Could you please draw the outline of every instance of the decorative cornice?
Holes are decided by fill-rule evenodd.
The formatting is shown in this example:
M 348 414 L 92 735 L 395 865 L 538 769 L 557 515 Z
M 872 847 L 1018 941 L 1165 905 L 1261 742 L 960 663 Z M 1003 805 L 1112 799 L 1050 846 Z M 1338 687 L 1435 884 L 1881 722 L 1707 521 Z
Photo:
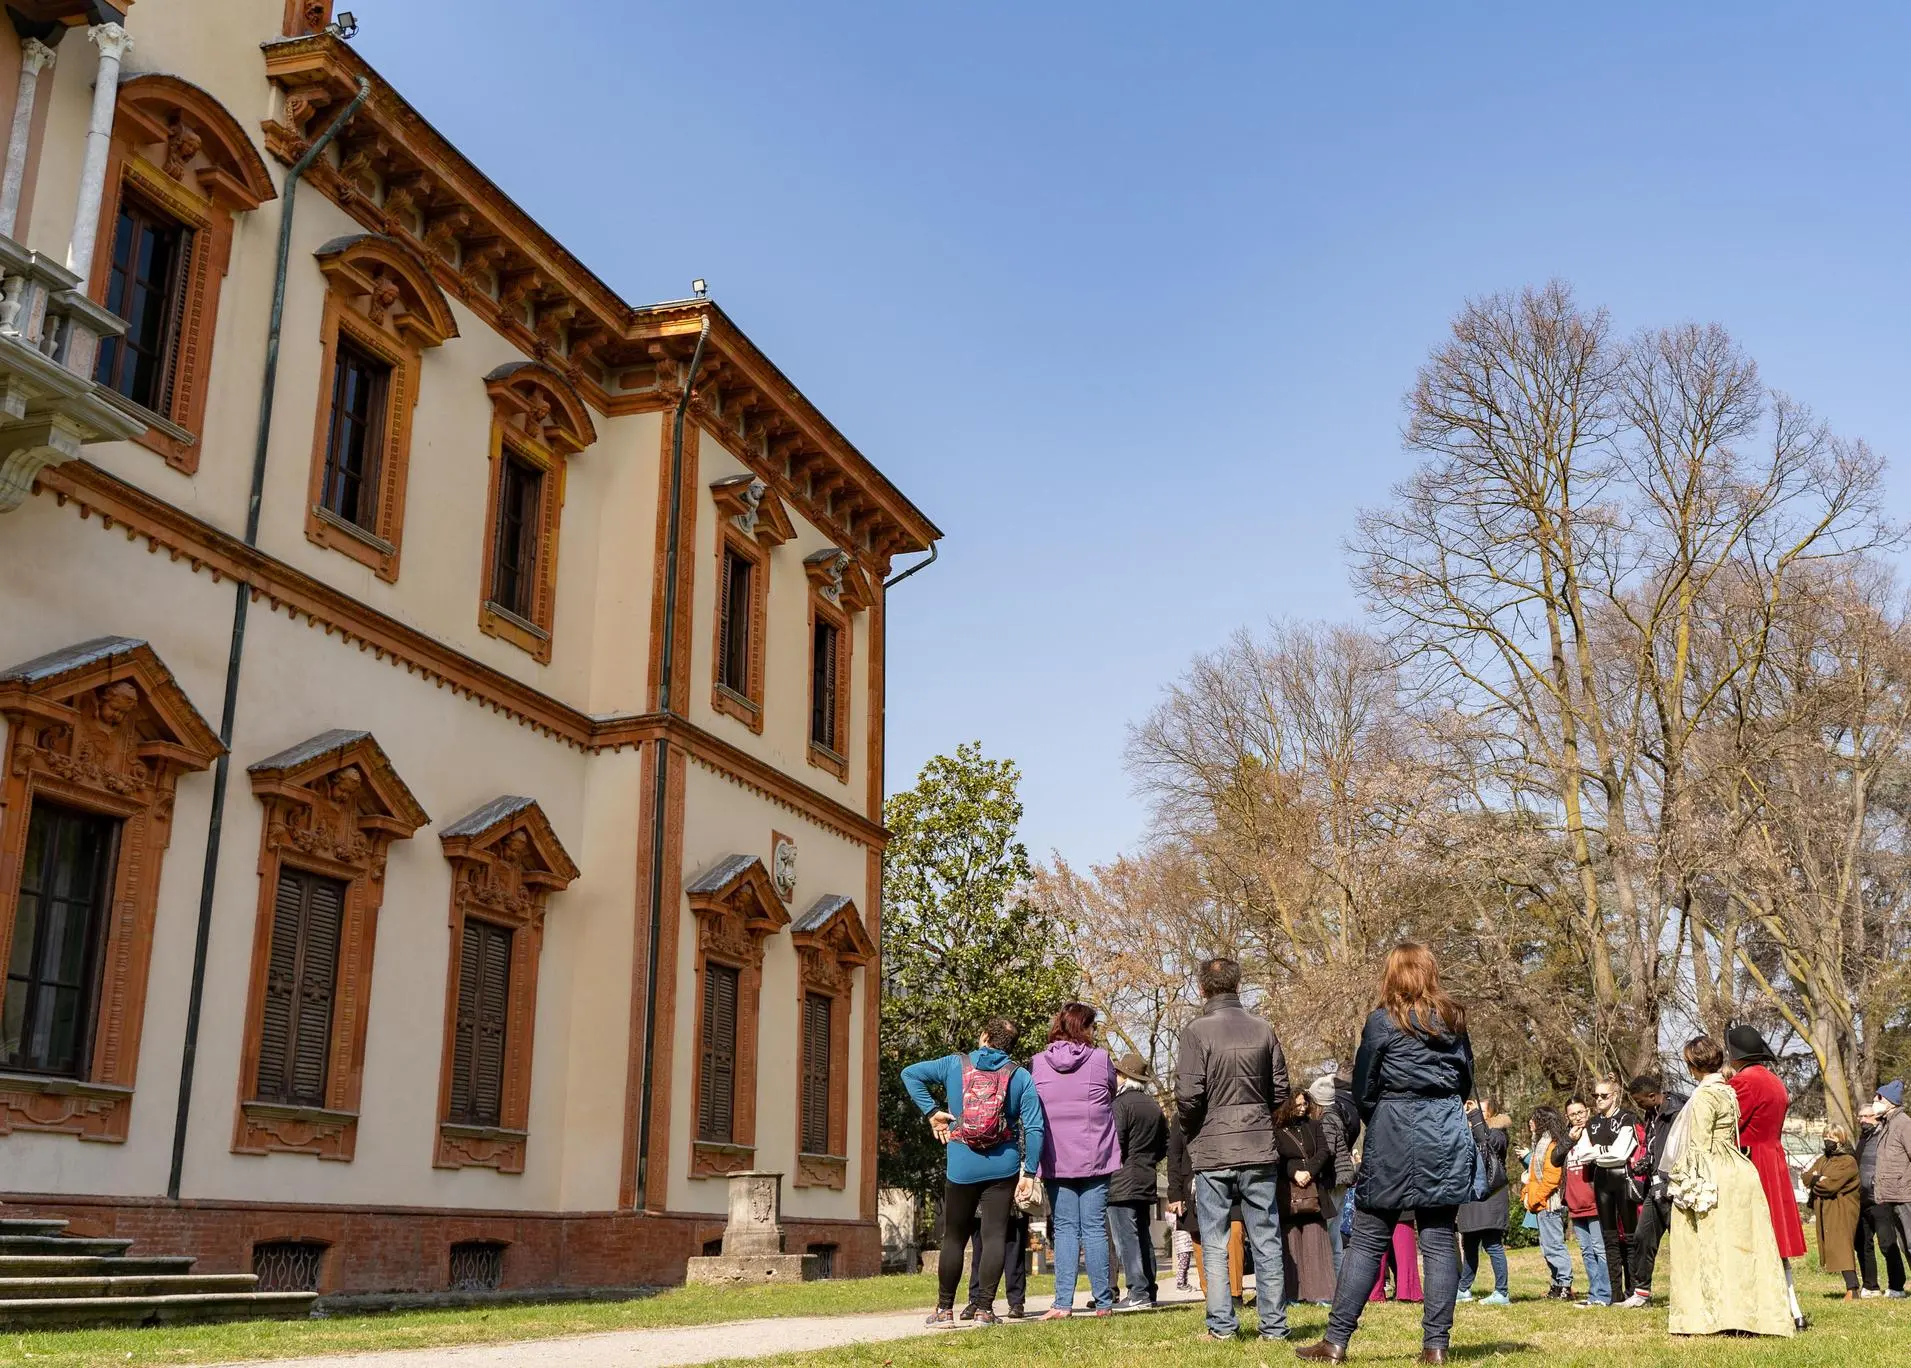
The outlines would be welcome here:
M 328 34 L 318 33 L 264 44 L 266 75 L 283 93 L 279 116 L 264 123 L 267 151 L 288 165 L 304 153 L 323 113 L 348 101 L 363 78 L 372 94 L 340 137 L 340 163 L 322 158 L 307 175 L 311 184 L 369 229 L 410 243 L 442 285 L 527 355 L 562 372 L 591 406 L 610 415 L 663 410 L 681 399 L 689 352 L 708 323 L 708 346 L 693 389 L 691 410 L 703 425 L 782 497 L 881 577 L 894 555 L 926 549 L 942 534 L 823 416 L 714 303 L 705 298 L 636 308 L 625 302 L 459 152 L 346 44 Z
M 83 519 L 98 517 L 102 530 L 120 530 L 129 541 L 144 540 L 153 555 L 164 549 L 172 561 L 185 561 L 194 572 L 247 583 L 253 599 L 358 647 L 573 748 L 594 754 L 663 739 L 679 747 L 707 769 L 851 841 L 880 850 L 889 837 L 880 824 L 678 716 L 656 713 L 592 716 L 519 681 L 281 561 L 82 460 L 41 472 L 37 489 L 62 505 L 73 504 Z

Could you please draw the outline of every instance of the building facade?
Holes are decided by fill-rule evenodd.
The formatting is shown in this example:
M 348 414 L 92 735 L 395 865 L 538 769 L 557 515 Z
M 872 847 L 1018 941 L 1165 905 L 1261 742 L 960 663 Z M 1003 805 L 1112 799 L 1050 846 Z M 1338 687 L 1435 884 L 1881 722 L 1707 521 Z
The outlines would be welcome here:
M 642 307 L 621 300 L 429 125 L 336 32 L 329 5 L 298 0 L 42 0 L 0 27 L 0 109 L 14 109 L 0 202 L 0 915 L 0 1201 L 199 1258 L 201 1271 L 264 1270 L 335 1293 L 670 1282 L 722 1232 L 728 1172 L 779 1170 L 792 1242 L 857 1275 L 879 1264 L 875 1152 L 885 576 L 941 535 L 706 297 Z

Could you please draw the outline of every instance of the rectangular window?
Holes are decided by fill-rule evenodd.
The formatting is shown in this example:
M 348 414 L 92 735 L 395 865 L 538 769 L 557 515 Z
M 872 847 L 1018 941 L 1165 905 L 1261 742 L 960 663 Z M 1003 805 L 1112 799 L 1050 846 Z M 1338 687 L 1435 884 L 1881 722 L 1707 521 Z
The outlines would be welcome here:
M 803 1067 L 801 1113 L 801 1148 L 804 1153 L 821 1155 L 830 1154 L 829 1102 L 830 1088 L 830 1060 L 833 999 L 823 994 L 805 994 L 803 1016 Z
M 107 286 L 106 306 L 129 324 L 123 337 L 101 339 L 95 379 L 149 410 L 170 416 L 175 351 L 194 233 L 128 199 L 123 201 L 117 219 Z
M 539 529 L 543 474 L 534 466 L 507 451 L 500 467 L 497 527 L 490 598 L 493 603 L 528 621 L 534 619 Z
M 342 881 L 281 867 L 276 891 L 262 1023 L 256 1094 L 257 1100 L 312 1107 L 325 1106 L 341 930 L 347 887 Z
M 814 624 L 812 661 L 811 718 L 810 738 L 812 742 L 840 754 L 838 730 L 840 628 L 818 616 Z
M 35 800 L 30 813 L 4 997 L 0 999 L 0 1068 L 79 1078 L 87 1074 L 118 826 L 114 820 Z
M 719 683 L 743 697 L 750 697 L 752 578 L 755 568 L 750 560 L 733 550 L 725 549 L 719 607 L 722 618 L 720 633 Z
M 707 962 L 704 972 L 702 1012 L 702 1054 L 699 1085 L 698 1138 L 706 1142 L 731 1143 L 735 1133 L 735 1096 L 736 1050 L 740 973 L 732 967 Z
M 508 1016 L 508 999 L 513 930 L 468 918 L 463 927 L 449 1116 L 453 1123 L 496 1127 L 500 1121 Z
M 375 532 L 387 393 L 391 367 L 339 335 L 333 373 L 330 416 L 320 502 L 327 511 L 359 528 Z

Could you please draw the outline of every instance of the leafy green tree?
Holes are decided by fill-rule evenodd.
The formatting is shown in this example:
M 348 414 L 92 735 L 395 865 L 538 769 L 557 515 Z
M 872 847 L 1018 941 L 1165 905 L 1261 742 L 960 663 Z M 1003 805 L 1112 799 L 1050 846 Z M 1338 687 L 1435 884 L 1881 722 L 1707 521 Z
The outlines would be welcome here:
M 879 1110 L 881 1182 L 933 1201 L 942 1189 L 944 1152 L 901 1084 L 900 1071 L 909 1063 L 974 1048 L 984 1022 L 1000 1015 L 1021 1025 L 1023 1058 L 1056 1009 L 1075 994 L 1080 978 L 1064 922 L 1028 899 L 1034 868 L 1016 832 L 1024 811 L 1017 795 L 1020 774 L 1013 761 L 985 759 L 980 743 L 967 743 L 925 765 L 914 787 L 889 799 L 884 818 L 892 834 L 885 861 L 882 927 L 883 989 Z

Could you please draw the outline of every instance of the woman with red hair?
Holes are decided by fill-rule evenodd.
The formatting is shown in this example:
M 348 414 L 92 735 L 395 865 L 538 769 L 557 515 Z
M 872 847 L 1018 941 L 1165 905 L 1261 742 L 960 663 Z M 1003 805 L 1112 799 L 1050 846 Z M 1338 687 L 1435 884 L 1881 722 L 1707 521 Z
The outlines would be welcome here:
M 1476 1146 L 1463 1104 L 1472 1087 L 1473 1063 L 1464 1009 L 1441 989 L 1434 954 L 1424 946 L 1409 942 L 1392 948 L 1381 977 L 1376 1008 L 1366 1022 L 1356 1060 L 1352 1094 L 1367 1129 L 1362 1161 L 1355 1188 L 1355 1211 L 1338 1276 L 1335 1299 L 1323 1340 L 1296 1352 L 1303 1360 L 1341 1363 L 1398 1228 L 1412 1213 L 1423 1271 L 1423 1364 L 1445 1364 L 1460 1277 L 1456 1211 L 1474 1197 Z
M 1111 1315 L 1114 1304 L 1106 1214 L 1109 1179 L 1122 1165 L 1114 1118 L 1117 1077 L 1112 1058 L 1094 1043 L 1095 1008 L 1072 1001 L 1055 1014 L 1046 1048 L 1034 1058 L 1031 1071 L 1046 1119 L 1040 1168 L 1050 1206 L 1055 1260 L 1055 1298 L 1043 1320 L 1071 1316 L 1079 1264 L 1085 1254 L 1096 1316 Z

